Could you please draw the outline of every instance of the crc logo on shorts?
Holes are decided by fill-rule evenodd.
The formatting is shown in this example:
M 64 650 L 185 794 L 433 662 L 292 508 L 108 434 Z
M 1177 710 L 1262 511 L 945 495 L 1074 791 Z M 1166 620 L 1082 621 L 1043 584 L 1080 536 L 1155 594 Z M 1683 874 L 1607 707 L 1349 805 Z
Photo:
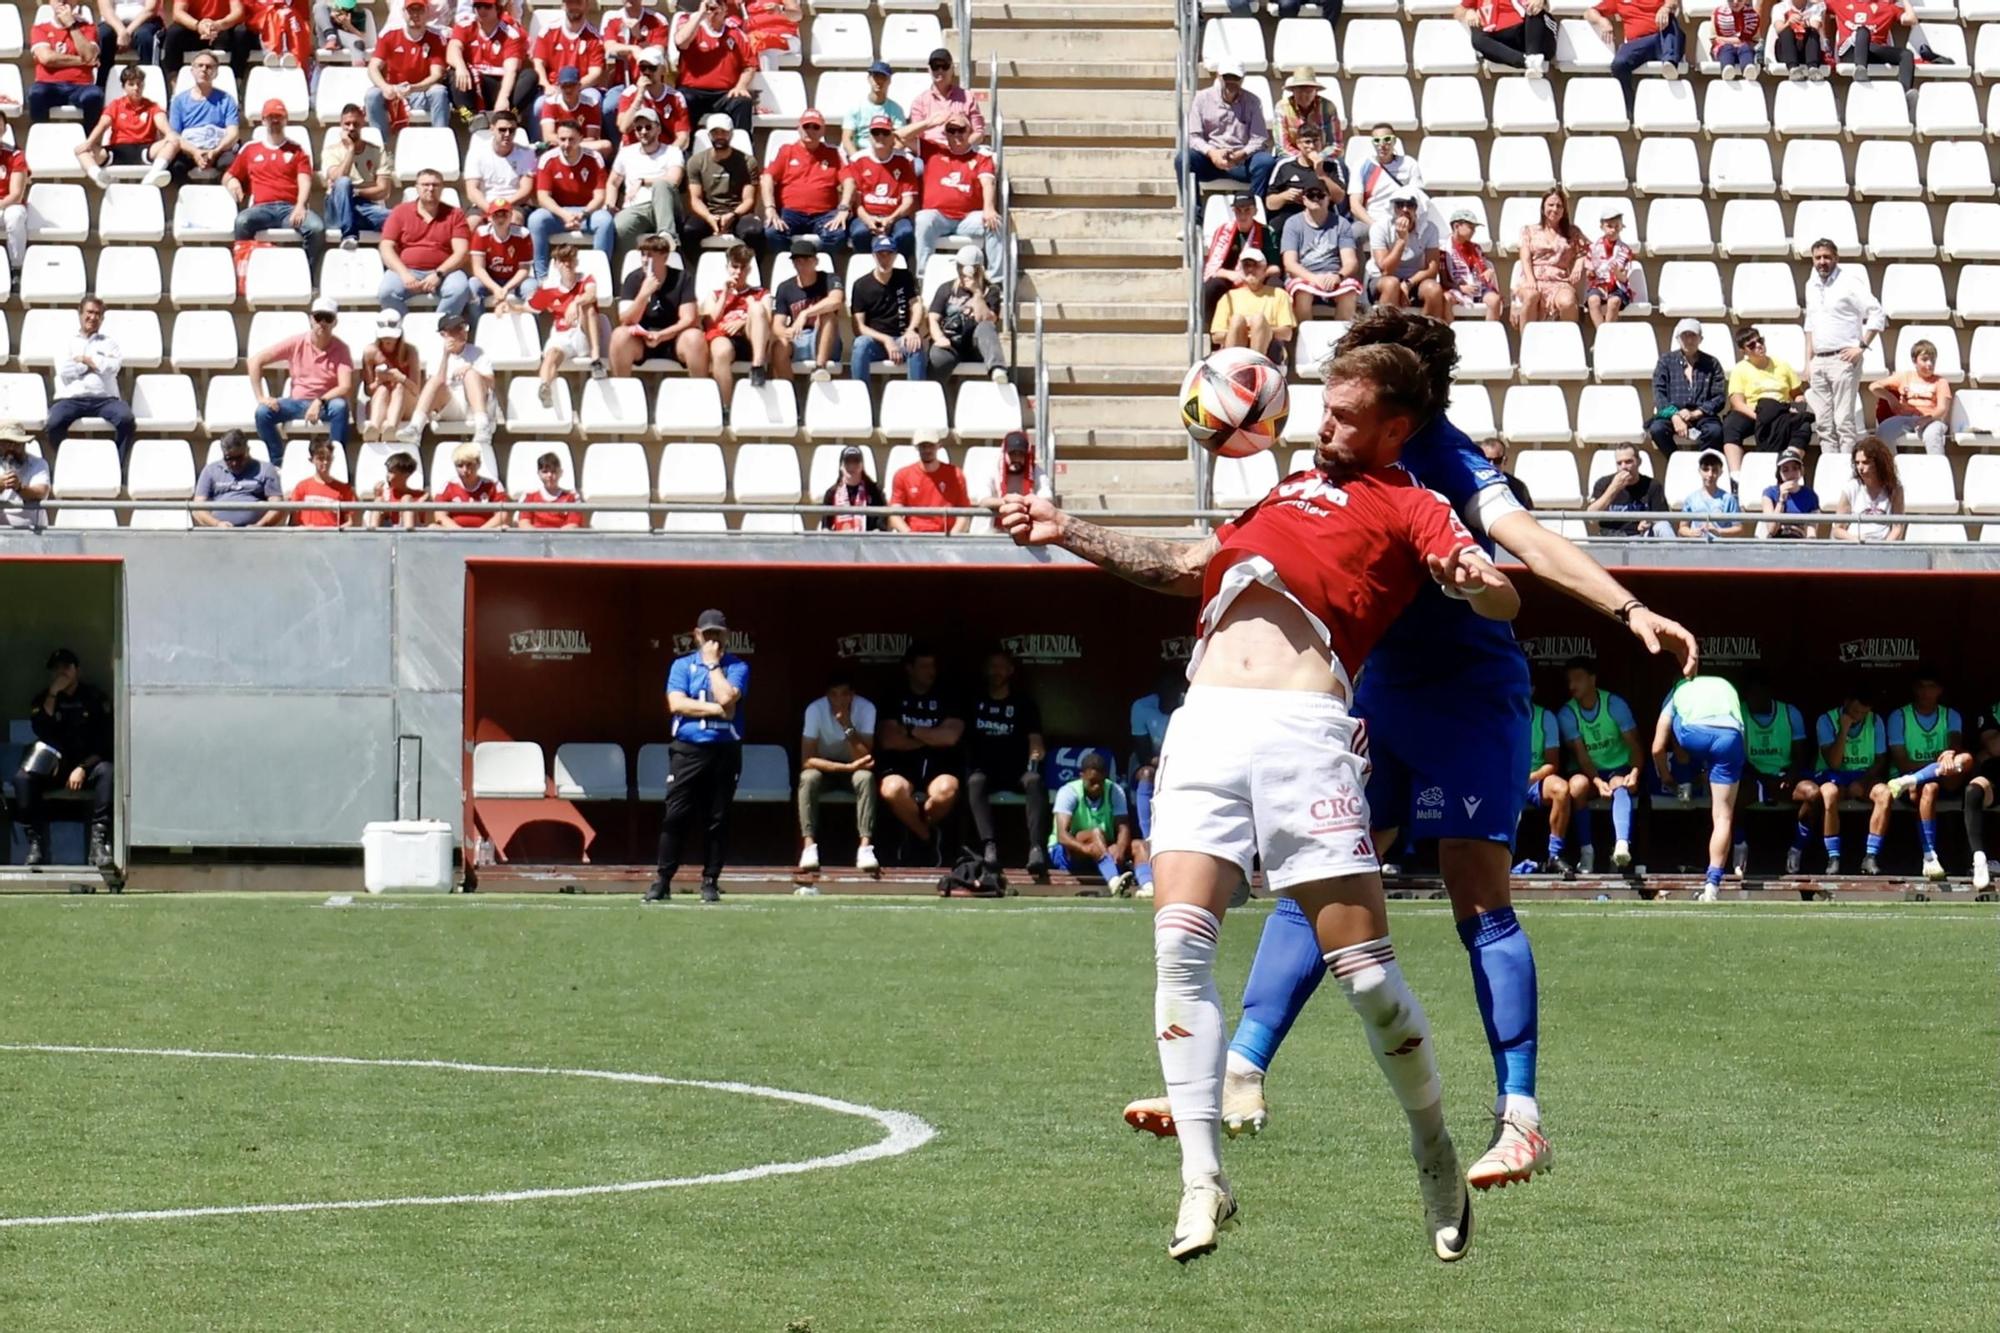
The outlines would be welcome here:
M 1160 659 L 1164 662 L 1185 662 L 1191 659 L 1196 641 L 1195 636 L 1178 636 L 1163 638 L 1160 642 Z
M 1547 635 L 1539 637 L 1522 639 L 1519 646 L 1531 662 L 1542 665 L 1559 665 L 1573 657 L 1593 657 L 1597 654 L 1592 637 L 1579 635 Z
M 911 642 L 911 636 L 907 634 L 881 633 L 857 633 L 840 636 L 836 642 L 836 655 L 842 659 L 870 663 L 898 662 L 902 660 Z
M 1366 803 L 1358 792 L 1350 790 L 1332 796 L 1315 799 L 1309 805 L 1308 812 L 1311 823 L 1307 831 L 1310 836 L 1323 836 L 1366 829 L 1367 817 Z
M 754 638 L 745 631 L 728 630 L 725 636 L 725 652 L 745 657 L 755 654 Z M 698 646 L 692 633 L 682 632 L 674 635 L 674 654 L 681 655 L 696 651 Z
M 1699 641 L 1700 658 L 1705 663 L 1724 665 L 1738 665 L 1762 661 L 1758 638 L 1754 636 L 1704 636 Z
M 1062 635 L 1025 634 L 1002 639 L 1003 646 L 1020 662 L 1031 664 L 1060 664 L 1080 660 L 1082 653 L 1077 635 Z
M 1443 820 L 1446 795 L 1443 788 L 1439 786 L 1432 786 L 1421 791 L 1416 798 L 1413 822 L 1436 822 Z
M 591 646 L 586 632 L 575 629 L 527 629 L 509 634 L 509 657 L 526 657 L 532 661 L 566 661 L 591 654 Z
M 1846 666 L 1883 666 L 1906 665 L 1921 660 L 1917 639 L 1904 637 L 1855 638 L 1838 644 L 1839 664 Z

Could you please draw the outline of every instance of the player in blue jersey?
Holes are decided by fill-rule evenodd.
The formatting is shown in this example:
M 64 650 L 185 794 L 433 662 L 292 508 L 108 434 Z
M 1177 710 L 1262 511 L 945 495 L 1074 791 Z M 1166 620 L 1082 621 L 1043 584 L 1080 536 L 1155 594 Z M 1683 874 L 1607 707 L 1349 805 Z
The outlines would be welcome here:
M 1407 609 L 1372 653 L 1357 688 L 1355 712 L 1367 720 L 1374 768 L 1366 793 L 1381 847 L 1401 828 L 1415 840 L 1435 840 L 1496 1070 L 1495 1134 L 1488 1150 L 1467 1172 L 1468 1183 L 1481 1189 L 1527 1179 L 1549 1164 L 1536 1094 L 1537 991 L 1533 956 L 1509 901 L 1510 856 L 1529 764 L 1530 684 L 1525 660 L 1508 627 L 1474 616 L 1465 604 L 1428 589 Z M 1698 647 L 1685 627 L 1650 610 L 1575 545 L 1538 523 L 1515 499 L 1504 476 L 1465 434 L 1440 416 L 1419 430 L 1402 448 L 1401 463 L 1419 483 L 1444 495 L 1485 546 L 1502 545 L 1539 578 L 1626 626 L 1650 652 L 1671 652 L 1692 675 Z M 1262 1086 L 1271 1058 L 1326 973 L 1313 929 L 1296 907 L 1281 897 L 1265 929 L 1245 988 L 1243 1013 L 1229 1051 L 1222 1112 L 1229 1134 L 1260 1130 L 1268 1117 Z M 1348 329 L 1335 354 L 1380 341 L 1418 350 L 1446 394 L 1458 358 L 1449 326 L 1398 308 L 1378 308 Z M 1174 1132 L 1167 1104 L 1160 1098 L 1127 1106 L 1127 1123 L 1162 1135 Z

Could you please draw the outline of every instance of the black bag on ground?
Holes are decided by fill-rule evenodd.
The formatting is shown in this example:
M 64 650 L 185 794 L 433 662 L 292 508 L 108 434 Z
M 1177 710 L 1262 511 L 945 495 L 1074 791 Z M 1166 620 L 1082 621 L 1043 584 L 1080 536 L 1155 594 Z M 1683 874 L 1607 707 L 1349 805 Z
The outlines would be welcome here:
M 979 852 L 962 846 L 949 871 L 939 879 L 938 890 L 941 897 L 969 897 L 994 898 L 1006 896 L 1008 891 L 1005 880 L 998 871 L 987 867 Z

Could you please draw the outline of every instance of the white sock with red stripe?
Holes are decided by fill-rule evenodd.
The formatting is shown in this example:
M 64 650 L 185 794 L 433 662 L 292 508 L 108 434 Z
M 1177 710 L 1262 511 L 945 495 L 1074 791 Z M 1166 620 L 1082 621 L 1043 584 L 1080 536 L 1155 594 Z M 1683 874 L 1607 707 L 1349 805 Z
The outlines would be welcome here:
M 1367 1039 L 1396 1097 L 1410 1119 L 1415 1147 L 1433 1142 L 1445 1132 L 1441 1104 L 1442 1089 L 1427 1017 L 1401 972 L 1389 939 L 1381 938 L 1327 953 L 1323 959 L 1363 1023 Z
M 1156 978 L 1155 1027 L 1160 1059 L 1181 1151 L 1184 1184 L 1220 1176 L 1220 1099 L 1227 1045 L 1220 1000 L 1213 973 L 1220 926 L 1213 913 L 1188 903 L 1161 906 L 1155 914 Z

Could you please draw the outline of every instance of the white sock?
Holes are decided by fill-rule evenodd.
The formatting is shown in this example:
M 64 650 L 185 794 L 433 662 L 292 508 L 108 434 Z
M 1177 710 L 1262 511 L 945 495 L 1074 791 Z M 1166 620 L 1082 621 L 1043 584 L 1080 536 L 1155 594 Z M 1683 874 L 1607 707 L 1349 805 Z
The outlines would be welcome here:
M 1441 1109 L 1442 1088 L 1427 1016 L 1404 979 L 1389 939 L 1381 938 L 1327 953 L 1324 960 L 1363 1023 L 1364 1032 L 1393 1093 L 1411 1121 L 1413 1140 L 1419 1144 L 1433 1141 L 1445 1131 Z
M 1264 1078 L 1266 1072 L 1235 1049 L 1229 1049 L 1226 1058 L 1226 1073 L 1239 1078 L 1260 1081 Z
M 1534 1127 L 1539 1127 L 1540 1121 L 1538 1103 L 1534 1097 L 1520 1094 L 1501 1094 L 1496 1098 L 1495 1115 L 1502 1118 L 1511 1117 Z
M 1160 1058 L 1182 1154 L 1183 1183 L 1220 1176 L 1220 1103 L 1226 1044 L 1220 999 L 1213 973 L 1220 924 L 1208 910 L 1188 904 L 1168 904 L 1155 915 L 1156 977 L 1155 1028 Z

